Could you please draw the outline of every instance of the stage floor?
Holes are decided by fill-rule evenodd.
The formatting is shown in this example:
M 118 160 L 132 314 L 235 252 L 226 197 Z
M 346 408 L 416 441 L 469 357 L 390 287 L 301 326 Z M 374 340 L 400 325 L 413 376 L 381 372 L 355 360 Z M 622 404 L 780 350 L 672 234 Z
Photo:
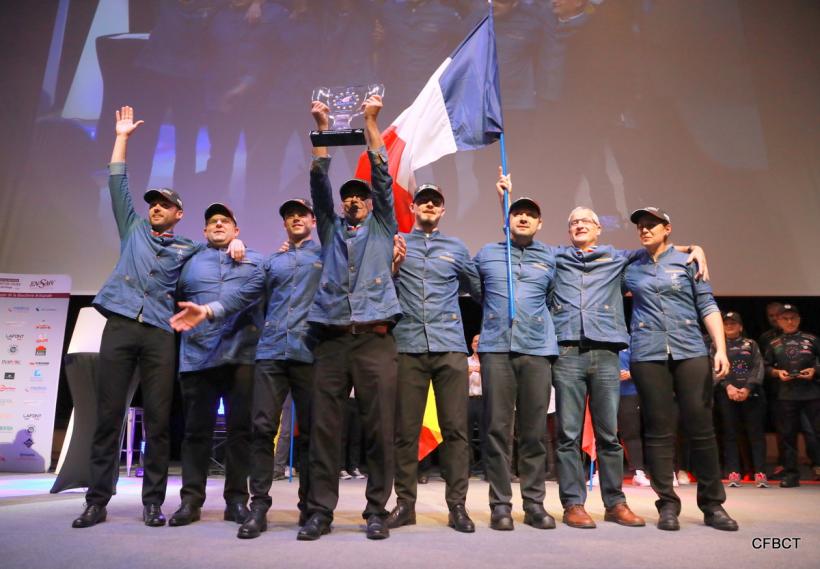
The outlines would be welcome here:
M 3 542 L 0 564 L 4 569 L 40 568 L 107 569 L 126 567 L 221 569 L 243 567 L 355 569 L 416 567 L 460 569 L 497 568 L 667 568 L 764 567 L 815 568 L 820 566 L 820 484 L 809 484 L 793 489 L 758 489 L 750 484 L 728 490 L 727 510 L 739 521 L 740 532 L 721 532 L 703 525 L 692 485 L 679 488 L 683 503 L 680 532 L 657 531 L 653 491 L 649 488 L 624 487 L 633 511 L 647 518 L 647 528 L 628 528 L 605 522 L 598 488 L 592 489 L 586 508 L 599 524 L 596 530 L 573 529 L 559 523 L 556 530 L 537 530 L 524 525 L 517 485 L 515 489 L 515 532 L 497 532 L 488 528 L 487 482 L 471 478 L 467 506 L 478 527 L 474 534 L 460 534 L 446 527 L 447 517 L 443 481 L 434 477 L 429 484 L 419 486 L 417 525 L 393 530 L 390 539 L 376 543 L 365 539 L 360 512 L 364 505 L 364 480 L 340 481 L 340 500 L 332 533 L 315 542 L 296 542 L 296 482 L 278 481 L 273 486 L 268 531 L 255 540 L 236 539 L 237 524 L 222 521 L 222 479 L 214 476 L 208 484 L 208 496 L 201 521 L 183 528 L 146 528 L 141 522 L 140 478 L 120 478 L 119 491 L 108 506 L 108 522 L 80 531 L 69 526 L 83 508 L 83 491 L 77 490 L 48 495 L 55 476 L 0 473 L 0 533 Z M 169 518 L 179 503 L 180 477 L 171 475 L 164 511 Z M 558 519 L 560 514 L 557 483 L 548 482 L 546 508 Z M 762 538 L 792 538 L 778 548 Z

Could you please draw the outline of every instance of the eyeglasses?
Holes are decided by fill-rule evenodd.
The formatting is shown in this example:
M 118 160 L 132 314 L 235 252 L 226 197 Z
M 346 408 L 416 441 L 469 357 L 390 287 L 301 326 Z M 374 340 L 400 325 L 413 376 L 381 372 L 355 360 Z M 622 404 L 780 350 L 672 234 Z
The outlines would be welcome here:
M 574 219 L 569 221 L 569 227 L 575 227 L 579 225 L 583 225 L 588 226 L 599 225 L 593 219 L 587 218 L 580 218 Z

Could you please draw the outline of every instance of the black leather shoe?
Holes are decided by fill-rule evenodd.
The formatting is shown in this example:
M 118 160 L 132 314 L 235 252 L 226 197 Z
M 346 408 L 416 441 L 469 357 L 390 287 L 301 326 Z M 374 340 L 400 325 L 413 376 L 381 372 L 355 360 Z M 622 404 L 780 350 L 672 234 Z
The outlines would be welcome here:
M 331 524 L 330 520 L 321 514 L 316 513 L 310 516 L 310 517 L 305 524 L 299 531 L 297 535 L 297 540 L 304 541 L 312 541 L 317 540 L 323 535 L 330 533 L 331 529 Z
M 298 521 L 297 523 L 300 528 L 305 526 L 306 522 L 307 522 L 309 517 L 306 511 L 302 510 L 299 514 Z
M 393 529 L 403 526 L 416 524 L 416 517 L 414 507 L 404 503 L 399 502 L 393 509 L 387 517 L 386 522 L 388 528 Z
M 525 511 L 524 523 L 538 529 L 556 529 L 556 522 L 553 516 L 551 516 L 541 504 L 529 506 Z
M 800 486 L 800 482 L 799 478 L 793 477 L 789 477 L 787 476 L 780 481 L 779 486 L 782 488 L 791 488 Z
M 459 532 L 466 533 L 471 533 L 475 532 L 475 525 L 467 513 L 464 505 L 458 504 L 451 509 L 448 518 L 448 526 Z
M 381 540 L 389 538 L 390 535 L 388 526 L 383 518 L 374 514 L 369 517 L 366 522 L 366 535 L 367 539 L 376 540 Z
M 510 506 L 502 505 L 498 505 L 493 508 L 490 520 L 490 528 L 495 530 L 504 531 L 512 531 L 514 527 L 513 519 L 511 515 L 511 510 Z
M 737 531 L 739 527 L 736 521 L 730 517 L 726 511 L 722 508 L 719 508 L 704 514 L 704 521 L 705 525 L 710 526 L 716 529 L 724 531 Z
M 87 504 L 81 515 L 72 522 L 72 528 L 87 528 L 106 521 L 107 513 L 105 506 L 94 504 Z
M 173 514 L 168 523 L 172 527 L 185 526 L 200 520 L 201 514 L 201 508 L 184 502 L 174 514 Z
M 161 506 L 158 504 L 149 504 L 144 506 L 143 515 L 143 520 L 145 525 L 151 527 L 160 527 L 166 525 L 166 519 L 161 510 Z
M 249 519 L 250 511 L 245 503 L 237 503 L 239 502 L 227 504 L 223 516 L 224 521 L 232 521 L 239 524 L 242 524 Z
M 245 522 L 241 525 L 236 536 L 240 539 L 252 539 L 258 537 L 263 532 L 267 531 L 267 521 L 266 517 L 267 511 L 266 509 L 251 509 Z
M 678 531 L 680 528 L 678 517 L 672 508 L 666 508 L 659 511 L 659 518 L 657 524 L 658 529 L 666 531 Z

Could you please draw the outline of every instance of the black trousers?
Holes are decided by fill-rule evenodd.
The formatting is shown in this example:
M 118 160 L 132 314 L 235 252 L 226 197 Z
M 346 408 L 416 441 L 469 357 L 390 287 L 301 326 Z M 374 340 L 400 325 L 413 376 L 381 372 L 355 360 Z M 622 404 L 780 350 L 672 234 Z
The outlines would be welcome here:
M 635 362 L 631 363 L 631 374 L 639 393 L 644 424 L 646 461 L 652 487 L 660 498 L 655 502 L 658 509 L 670 507 L 679 515 L 682 503 L 673 488 L 673 479 L 675 440 L 678 424 L 678 410 L 680 414 L 680 422 L 690 446 L 690 467 L 698 480 L 697 501 L 699 508 L 704 512 L 710 512 L 721 506 L 726 499 L 725 490 L 721 482 L 718 452 L 713 423 L 713 381 L 709 358 L 705 356 L 681 360 Z
M 226 432 L 224 468 L 225 476 L 223 495 L 226 504 L 239 503 L 245 504 L 248 499 L 248 478 L 250 470 L 251 404 L 253 389 L 253 365 L 224 365 L 214 368 L 180 374 L 180 387 L 183 400 L 185 423 L 185 432 L 181 450 L 182 468 L 182 484 L 180 495 L 182 502 L 201 507 L 206 500 L 206 483 L 213 447 L 213 432 L 216 423 L 219 399 L 223 399 L 225 410 Z
M 366 487 L 367 504 L 363 512 L 364 519 L 372 515 L 387 516 L 385 506 L 390 495 L 394 477 L 394 434 L 396 395 L 397 355 L 395 341 L 392 334 L 381 335 L 376 333 L 352 334 L 322 330 L 318 344 L 314 351 L 313 416 L 317 418 L 311 429 L 310 466 L 310 487 L 308 497 L 308 512 L 332 519 L 338 500 L 342 418 L 351 388 L 355 388 L 355 397 L 362 422 L 368 477 Z
M 470 467 L 473 473 L 480 473 L 486 475 L 486 469 L 485 462 L 487 443 L 487 428 L 484 416 L 484 404 L 482 396 L 470 396 L 468 403 L 468 439 L 471 445 Z M 477 429 L 478 435 L 478 444 L 474 444 L 474 433 Z
M 544 442 L 551 381 L 551 362 L 547 357 L 510 353 L 481 353 L 480 358 L 482 373 L 482 389 L 488 426 L 488 439 L 486 465 L 489 484 L 489 500 L 491 509 L 500 505 L 512 506 L 510 447 L 512 440 L 514 418 L 517 414 L 519 441 L 519 469 L 521 493 L 525 511 L 531 506 L 542 505 L 545 497 L 545 473 L 546 453 Z
M 781 437 L 783 449 L 783 465 L 785 469 L 784 478 L 793 479 L 799 479 L 797 435 L 801 428 L 801 411 L 805 413 L 815 433 L 820 433 L 820 399 L 802 400 L 781 400 L 776 401 L 776 409 L 777 427 Z
M 396 407 L 395 472 L 395 489 L 398 502 L 412 506 L 416 503 L 417 487 L 419 439 L 430 384 L 432 380 L 438 419 L 443 439 L 439 452 L 442 474 L 446 483 L 445 498 L 449 508 L 465 504 L 469 481 L 469 444 L 467 432 L 468 387 L 468 371 L 466 354 L 455 352 L 411 354 L 402 353 L 398 355 L 398 379 Z
M 716 387 L 716 401 L 722 421 L 722 437 L 725 469 L 728 473 L 741 471 L 738 447 L 738 434 L 744 428 L 748 438 L 752 456 L 753 469 L 755 473 L 765 472 L 765 457 L 766 449 L 764 428 L 766 409 L 766 400 L 762 390 L 754 391 L 743 403 L 730 400 L 724 387 Z
M 349 397 L 344 406 L 341 445 L 341 453 L 339 466 L 339 470 L 346 470 L 350 472 L 359 468 L 361 460 L 362 448 L 362 425 L 355 397 Z
M 627 464 L 630 471 L 644 470 L 644 463 L 643 442 L 641 434 L 640 397 L 636 395 L 621 395 L 618 410 L 618 429 L 623 443 Z
M 111 315 L 108 319 L 104 329 L 100 348 L 97 383 L 97 400 L 98 418 L 91 449 L 89 486 L 86 496 L 87 504 L 106 505 L 114 492 L 114 482 L 120 462 L 120 434 L 127 407 L 127 395 L 135 370 L 139 364 L 146 433 L 145 465 L 142 492 L 143 504 L 162 504 L 165 500 L 169 457 L 169 422 L 175 369 L 176 349 L 173 333 L 117 315 Z
M 271 488 L 274 466 L 274 439 L 278 430 L 284 402 L 290 392 L 295 403 L 299 434 L 296 442 L 300 460 L 298 506 L 300 512 L 306 509 L 310 483 L 308 455 L 310 450 L 310 436 L 312 416 L 312 404 L 313 365 L 292 360 L 258 360 L 255 367 L 252 413 L 251 474 L 250 483 L 252 509 L 268 510 L 273 502 L 269 494 Z

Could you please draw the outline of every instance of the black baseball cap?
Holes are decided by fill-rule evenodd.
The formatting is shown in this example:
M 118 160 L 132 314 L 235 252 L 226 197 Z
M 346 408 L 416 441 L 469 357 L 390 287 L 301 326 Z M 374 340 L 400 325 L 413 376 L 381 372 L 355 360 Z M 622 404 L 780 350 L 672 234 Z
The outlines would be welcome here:
M 355 190 L 364 191 L 368 199 L 372 193 L 371 187 L 368 181 L 360 178 L 353 178 L 343 183 L 339 190 L 340 197 L 343 199 Z
M 779 314 L 783 314 L 787 312 L 792 312 L 797 315 L 799 316 L 800 315 L 799 311 L 795 305 L 791 304 L 784 304 L 782 310 Z
M 426 196 L 428 198 L 432 195 L 438 196 L 443 203 L 445 200 L 443 193 L 440 187 L 434 184 L 422 184 L 416 188 L 413 197 L 413 203 L 417 202 L 421 198 Z
M 154 200 L 158 198 L 169 202 L 177 206 L 181 211 L 183 208 L 183 203 L 181 198 L 178 193 L 169 188 L 161 187 L 159 188 L 149 188 L 144 194 L 144 201 L 149 204 Z
M 520 197 L 511 203 L 509 207 L 509 211 L 511 212 L 515 210 L 526 208 L 531 208 L 536 210 L 540 219 L 541 215 L 541 210 L 540 206 L 534 199 L 527 197 Z
M 743 324 L 741 315 L 737 312 L 733 311 L 728 311 L 723 313 L 723 320 L 732 320 L 736 322 L 742 326 Z
M 643 208 L 635 210 L 630 217 L 630 221 L 636 225 L 640 217 L 645 214 L 650 215 L 658 219 L 665 224 L 671 223 L 671 217 L 667 212 L 660 208 L 652 206 L 648 206 Z
M 225 216 L 230 218 L 236 225 L 237 223 L 236 216 L 232 210 L 228 206 L 220 202 L 216 202 L 209 205 L 206 209 L 204 214 L 204 218 L 206 222 L 214 215 L 219 214 L 225 215 Z
M 279 212 L 280 216 L 285 217 L 285 213 L 292 208 L 299 208 L 308 210 L 312 214 L 314 213 L 311 202 L 308 200 L 300 198 L 294 198 L 286 200 L 280 207 Z

